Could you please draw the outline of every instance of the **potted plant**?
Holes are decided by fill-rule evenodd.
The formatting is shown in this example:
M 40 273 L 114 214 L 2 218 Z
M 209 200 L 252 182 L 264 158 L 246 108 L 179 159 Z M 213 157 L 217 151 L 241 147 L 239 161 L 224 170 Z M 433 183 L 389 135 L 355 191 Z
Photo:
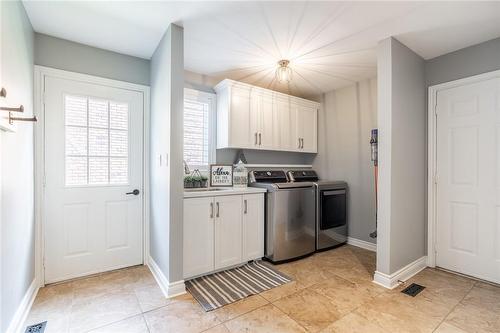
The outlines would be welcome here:
M 203 188 L 207 187 L 208 177 L 203 175 L 202 174 L 200 179 L 201 181 L 200 187 L 204 187 Z
M 184 188 L 191 188 L 195 187 L 194 185 L 195 181 L 194 176 L 189 175 L 184 177 Z

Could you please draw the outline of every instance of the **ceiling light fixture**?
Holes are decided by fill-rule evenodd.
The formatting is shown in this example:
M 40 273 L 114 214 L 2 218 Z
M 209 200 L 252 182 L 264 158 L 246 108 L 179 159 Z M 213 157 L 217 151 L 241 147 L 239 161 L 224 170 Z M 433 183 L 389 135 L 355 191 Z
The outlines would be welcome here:
M 277 80 L 281 83 L 287 83 L 291 81 L 292 79 L 292 70 L 289 66 L 290 61 L 288 60 L 282 60 L 278 61 L 278 67 L 276 70 L 276 76 Z

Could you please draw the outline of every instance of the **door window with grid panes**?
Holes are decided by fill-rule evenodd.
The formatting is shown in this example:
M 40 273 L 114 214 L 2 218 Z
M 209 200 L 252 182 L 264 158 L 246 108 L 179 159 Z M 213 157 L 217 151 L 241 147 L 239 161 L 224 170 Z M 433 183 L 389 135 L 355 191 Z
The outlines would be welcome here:
M 124 103 L 85 96 L 78 96 L 66 95 L 64 101 L 65 125 L 65 186 L 104 185 L 113 185 L 128 184 L 129 180 L 128 159 L 128 122 L 129 116 L 128 105 Z

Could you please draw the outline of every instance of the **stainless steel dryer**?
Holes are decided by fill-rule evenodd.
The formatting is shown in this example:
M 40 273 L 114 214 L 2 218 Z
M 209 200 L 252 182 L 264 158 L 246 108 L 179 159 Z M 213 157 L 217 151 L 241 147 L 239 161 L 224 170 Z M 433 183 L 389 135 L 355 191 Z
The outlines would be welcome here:
M 273 170 L 265 170 L 263 171 L 251 171 L 249 179 L 250 186 L 263 188 L 267 189 L 265 204 L 265 258 L 275 263 L 285 262 L 304 257 L 315 252 L 315 222 L 316 218 L 315 195 L 315 188 L 313 182 L 289 183 L 285 171 Z
M 312 182 L 315 186 L 316 208 L 316 250 L 326 250 L 343 244 L 347 242 L 348 229 L 347 208 L 347 201 L 348 187 L 346 182 L 342 181 L 331 181 L 319 180 L 317 173 L 313 170 L 294 170 L 287 173 L 290 182 L 299 184 L 303 182 L 309 183 Z

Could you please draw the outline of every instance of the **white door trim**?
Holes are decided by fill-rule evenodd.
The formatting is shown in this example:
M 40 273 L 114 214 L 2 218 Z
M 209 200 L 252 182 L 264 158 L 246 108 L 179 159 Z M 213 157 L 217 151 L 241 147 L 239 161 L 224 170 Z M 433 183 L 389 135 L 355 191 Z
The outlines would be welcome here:
M 45 179 L 44 160 L 44 140 L 45 134 L 44 127 L 44 94 L 43 90 L 45 77 L 54 77 L 78 81 L 87 83 L 103 85 L 121 89 L 136 91 L 142 93 L 144 97 L 143 154 L 143 221 L 144 225 L 143 230 L 143 264 L 147 265 L 149 258 L 149 163 L 149 153 L 150 103 L 150 87 L 148 86 L 104 78 L 42 66 L 34 65 L 34 114 L 37 116 L 39 125 L 35 127 L 35 276 L 41 287 L 45 285 L 44 270 L 44 199 L 43 192 Z
M 494 71 L 444 83 L 428 87 L 428 224 L 427 265 L 430 267 L 436 267 L 436 248 L 437 222 L 436 218 L 437 210 L 437 203 L 436 186 L 437 182 L 436 167 L 437 158 L 436 154 L 437 148 L 437 144 L 436 137 L 437 133 L 436 110 L 437 96 L 438 92 L 448 89 L 464 85 L 487 80 L 494 78 L 500 78 L 500 70 Z

